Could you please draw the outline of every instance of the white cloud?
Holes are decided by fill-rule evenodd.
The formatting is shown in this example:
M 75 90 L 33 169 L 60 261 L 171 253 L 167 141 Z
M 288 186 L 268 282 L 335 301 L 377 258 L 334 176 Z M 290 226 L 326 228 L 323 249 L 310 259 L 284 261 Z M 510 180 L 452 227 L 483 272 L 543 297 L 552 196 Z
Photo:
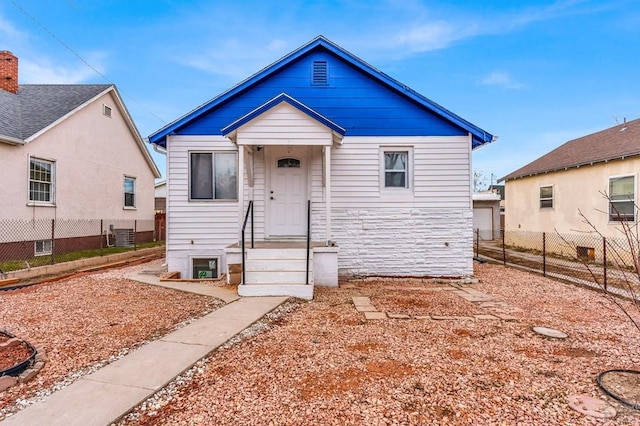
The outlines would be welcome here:
M 508 89 L 521 89 L 525 87 L 525 85 L 521 83 L 516 81 L 511 77 L 509 73 L 502 71 L 494 71 L 491 73 L 482 80 L 482 84 L 487 85 L 493 85 L 502 87 Z
M 104 74 L 104 65 L 102 65 L 105 54 L 95 52 L 88 54 L 84 59 L 96 70 L 94 70 L 78 58 L 73 64 L 60 64 L 59 61 L 53 61 L 44 57 L 40 57 L 35 61 L 29 57 L 19 58 L 19 75 L 20 83 L 29 84 L 76 84 L 86 82 L 90 80 L 94 81 L 101 78 L 99 74 Z
M 387 49 L 404 49 L 410 52 L 424 52 L 446 48 L 459 41 L 479 36 L 508 33 L 536 22 L 546 21 L 564 16 L 597 12 L 606 5 L 595 5 L 587 0 L 565 0 L 555 2 L 546 6 L 537 6 L 504 13 L 486 12 L 485 14 L 447 10 L 445 19 L 439 18 L 432 18 L 433 12 L 429 13 L 421 7 L 415 9 L 414 14 L 418 17 L 416 23 L 399 30 L 394 28 L 395 36 L 388 38 Z

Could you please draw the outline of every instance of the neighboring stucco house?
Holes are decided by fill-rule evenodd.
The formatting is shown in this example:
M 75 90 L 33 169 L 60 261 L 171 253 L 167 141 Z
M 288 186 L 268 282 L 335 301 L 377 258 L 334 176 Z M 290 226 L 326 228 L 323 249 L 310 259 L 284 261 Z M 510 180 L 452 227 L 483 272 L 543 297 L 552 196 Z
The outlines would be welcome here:
M 287 294 L 310 298 L 315 285 L 337 285 L 339 275 L 422 276 L 456 277 L 473 275 L 471 165 L 471 150 L 493 140 L 493 136 L 403 85 L 320 35 L 266 68 L 151 135 L 149 141 L 167 150 L 168 217 L 167 258 L 169 269 L 189 277 L 217 276 L 226 271 L 231 282 L 241 282 L 240 295 Z M 245 250 L 245 276 L 241 275 L 243 250 L 238 247 L 246 217 L 248 242 L 252 224 L 257 248 Z M 308 227 L 311 241 L 309 260 L 305 260 Z M 277 247 L 268 254 L 264 246 Z
M 93 226 L 77 224 L 71 232 L 78 243 L 89 234 L 100 237 L 100 219 L 104 219 L 103 227 L 106 233 L 110 225 L 123 226 L 134 221 L 145 220 L 146 230 L 141 224 L 137 236 L 138 241 L 153 239 L 154 195 L 154 179 L 161 176 L 114 85 L 64 85 L 18 84 L 18 59 L 10 52 L 3 50 L 0 54 L 0 180 L 2 184 L 2 207 L 0 211 L 0 220 L 27 221 L 34 223 L 41 221 L 62 220 L 78 221 L 97 220 L 97 233 Z M 7 226 L 0 238 L 0 243 L 16 242 L 23 238 L 35 241 L 35 255 L 39 249 L 50 250 L 51 224 L 43 235 L 26 235 L 16 228 L 13 232 Z M 65 238 L 63 228 L 57 230 L 55 238 Z M 66 249 L 73 249 L 73 241 L 67 241 Z
M 640 170 L 640 120 L 634 120 L 570 141 L 504 177 L 506 209 L 505 229 L 507 233 L 526 231 L 582 235 L 580 239 L 593 230 L 580 215 L 580 211 L 604 237 L 621 238 L 620 220 L 637 221 L 636 205 L 638 198 L 638 174 Z M 590 253 L 589 257 L 598 257 L 598 241 L 587 247 L 583 245 L 580 251 Z M 610 203 L 605 194 L 611 198 Z

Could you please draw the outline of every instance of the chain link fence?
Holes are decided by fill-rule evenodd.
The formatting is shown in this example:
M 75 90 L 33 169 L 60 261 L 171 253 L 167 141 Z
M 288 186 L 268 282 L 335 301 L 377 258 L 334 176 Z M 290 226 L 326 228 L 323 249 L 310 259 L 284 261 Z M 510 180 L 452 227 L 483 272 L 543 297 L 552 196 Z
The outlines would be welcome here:
M 48 219 L 30 220 L 6 219 L 0 221 L 0 276 L 7 272 L 28 269 L 38 266 L 63 262 L 84 257 L 99 256 L 111 253 L 137 249 L 139 244 L 157 240 L 154 220 L 110 220 L 102 219 L 88 220 Z
M 513 231 L 501 231 L 498 237 L 486 238 L 487 233 L 477 228 L 474 233 L 474 253 L 477 258 L 486 258 L 503 263 L 525 267 L 549 276 L 588 283 L 603 289 L 633 296 L 640 292 L 640 281 L 638 271 L 638 246 L 632 239 L 606 237 L 593 233 L 577 234 Z

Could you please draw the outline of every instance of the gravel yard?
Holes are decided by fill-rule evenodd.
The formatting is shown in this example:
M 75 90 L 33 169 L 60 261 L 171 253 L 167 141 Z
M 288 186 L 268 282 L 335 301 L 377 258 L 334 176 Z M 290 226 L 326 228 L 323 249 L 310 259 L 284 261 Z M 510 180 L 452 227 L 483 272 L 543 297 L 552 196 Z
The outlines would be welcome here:
M 637 368 L 640 363 L 640 335 L 619 312 L 597 293 L 517 270 L 489 264 L 476 266 L 476 275 L 482 282 L 471 286 L 503 302 L 502 309 L 515 317 L 515 321 L 468 319 L 403 319 L 367 320 L 354 307 L 352 296 L 368 296 L 378 311 L 415 316 L 465 316 L 487 313 L 479 304 L 468 302 L 447 291 L 436 291 L 442 284 L 422 283 L 418 280 L 357 280 L 342 284 L 340 289 L 317 289 L 314 302 L 291 301 L 249 330 L 246 337 L 234 339 L 142 405 L 119 424 L 124 425 L 273 424 L 388 425 L 569 424 L 640 424 L 640 413 L 604 396 L 595 383 L 596 374 L 610 368 Z M 619 412 L 615 419 L 604 420 L 587 417 L 567 407 L 567 397 L 574 394 L 587 394 L 608 400 Z M 549 340 L 530 331 L 533 326 L 546 326 L 568 333 L 568 340 Z M 637 311 L 624 302 L 638 320 Z
M 343 282 L 339 289 L 317 288 L 314 301 L 291 300 L 232 340 L 134 410 L 119 425 L 286 424 L 369 425 L 585 424 L 640 425 L 640 413 L 604 396 L 595 383 L 597 373 L 611 368 L 632 369 L 640 367 L 640 333 L 603 297 L 594 292 L 502 266 L 476 264 L 476 276 L 481 282 L 469 286 L 498 300 L 500 310 L 515 320 L 464 319 L 491 313 L 485 305 L 464 300 L 441 283 L 426 283 L 413 279 L 366 279 Z M 149 286 L 124 279 L 124 273 L 155 267 L 149 264 L 89 275 L 12 292 L 0 292 L 0 317 L 6 329 L 45 348 L 49 361 L 32 382 L 0 392 L 0 417 L 26 403 L 22 399 L 44 395 L 147 341 L 164 334 L 182 322 L 217 308 L 219 300 Z M 567 396 L 584 393 L 609 401 L 619 412 L 615 419 L 603 420 L 586 417 L 568 407 Z M 368 320 L 354 307 L 353 297 L 367 297 L 379 312 L 423 318 L 436 316 L 450 319 L 396 319 Z M 534 325 L 562 330 L 570 336 L 566 340 L 549 340 L 530 331 Z M 623 302 L 637 320 L 640 316 L 628 302 Z
M 224 304 L 216 299 L 167 289 L 136 282 L 124 278 L 125 274 L 162 265 L 160 260 L 145 264 L 78 276 L 45 284 L 40 284 L 17 290 L 0 292 L 0 327 L 44 349 L 47 359 L 45 366 L 30 382 L 12 387 L 0 393 L 0 418 L 38 398 L 66 385 L 101 366 L 117 359 L 144 342 L 158 338 L 183 323 L 211 311 Z

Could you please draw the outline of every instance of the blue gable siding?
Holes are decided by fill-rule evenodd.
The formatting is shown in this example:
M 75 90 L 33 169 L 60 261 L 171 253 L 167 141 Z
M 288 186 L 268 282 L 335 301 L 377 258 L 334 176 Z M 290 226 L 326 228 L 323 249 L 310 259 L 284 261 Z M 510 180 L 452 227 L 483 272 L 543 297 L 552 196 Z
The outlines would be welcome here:
M 400 93 L 368 75 L 324 49 L 317 49 L 291 63 L 288 66 L 238 93 L 209 111 L 188 122 L 182 127 L 174 130 L 175 134 L 194 135 L 220 135 L 223 128 L 281 93 L 286 93 L 346 129 L 346 136 L 420 136 L 427 135 L 450 136 L 467 135 L 467 131 L 455 125 L 450 121 L 418 104 Z M 328 85 L 311 85 L 313 62 L 319 60 L 328 61 Z

